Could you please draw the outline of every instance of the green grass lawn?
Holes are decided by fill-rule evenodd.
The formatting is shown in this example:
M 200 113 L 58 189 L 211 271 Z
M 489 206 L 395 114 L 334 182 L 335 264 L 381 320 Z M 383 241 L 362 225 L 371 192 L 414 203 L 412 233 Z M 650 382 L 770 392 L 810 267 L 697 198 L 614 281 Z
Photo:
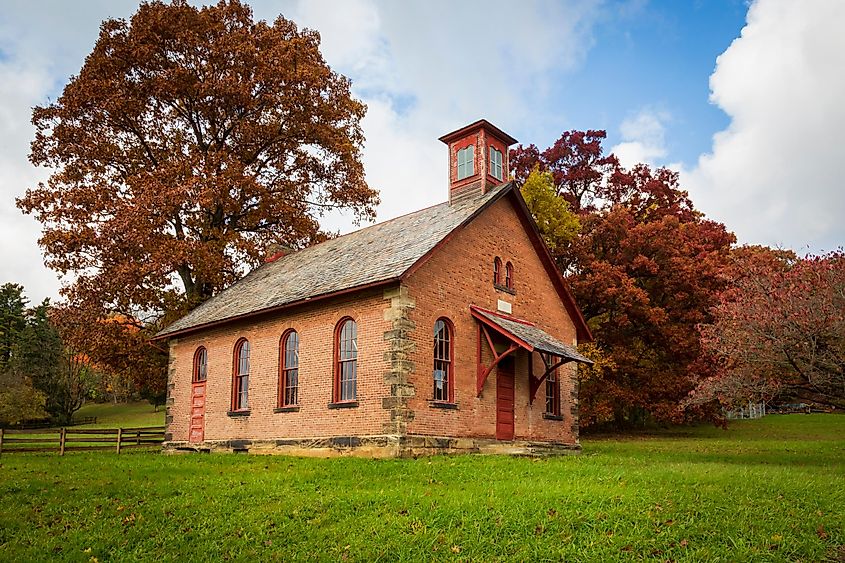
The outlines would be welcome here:
M 157 412 L 148 401 L 138 401 L 127 403 L 89 403 L 80 408 L 73 418 L 97 417 L 97 425 L 85 425 L 86 428 L 94 428 L 135 427 L 164 426 L 165 411 L 164 407 L 159 407 Z
M 152 454 L 76 453 L 61 457 L 45 454 L 3 454 L 0 461 L 0 560 L 130 561 L 135 560 L 404 560 L 735 561 L 842 561 L 845 554 L 845 415 L 786 415 L 732 424 L 728 431 L 704 427 L 622 439 L 585 439 L 583 455 L 548 459 L 469 456 L 422 458 L 416 460 L 310 459 L 217 454 L 173 456 Z

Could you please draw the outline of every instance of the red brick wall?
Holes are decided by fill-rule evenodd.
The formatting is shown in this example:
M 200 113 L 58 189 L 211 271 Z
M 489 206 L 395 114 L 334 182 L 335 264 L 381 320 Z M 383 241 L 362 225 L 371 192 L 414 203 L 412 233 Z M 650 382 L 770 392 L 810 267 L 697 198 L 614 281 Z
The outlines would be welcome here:
M 470 316 L 470 304 L 496 311 L 498 298 L 512 303 L 514 316 L 529 320 L 565 343 L 574 344 L 576 337 L 575 327 L 569 316 L 519 220 L 509 196 L 494 204 L 446 243 L 434 256 L 406 281 L 410 296 L 416 301 L 410 317 L 416 324 L 414 335 L 416 346 L 412 356 L 416 369 L 410 378 L 416 389 L 416 396 L 410 400 L 410 406 L 415 412 L 414 420 L 409 424 L 408 432 L 414 434 L 474 437 L 495 437 L 496 376 L 495 369 L 487 379 L 481 397 L 476 399 L 476 321 Z M 573 430 L 574 418 L 570 409 L 575 365 L 568 364 L 560 368 L 563 422 L 543 419 L 545 407 L 545 385 L 541 386 L 533 405 L 529 405 L 528 362 L 527 353 L 519 352 L 516 357 L 515 438 L 575 443 L 577 435 Z M 454 361 L 456 411 L 430 407 L 432 393 L 432 371 L 433 325 L 440 316 L 448 317 L 455 326 Z M 514 264 L 514 294 L 493 288 L 492 269 L 495 256 Z M 485 365 L 491 361 L 484 343 Z
M 172 349 L 174 369 L 169 431 L 174 442 L 188 440 L 189 412 L 193 355 L 198 346 L 205 346 L 208 351 L 207 401 L 205 412 L 205 440 L 320 437 L 380 434 L 391 413 L 383 408 L 382 399 L 390 393 L 383 377 L 386 367 L 384 357 L 384 333 L 392 326 L 384 318 L 384 311 L 389 305 L 379 289 L 251 321 L 245 321 L 177 339 Z M 329 409 L 328 404 L 332 401 L 333 363 L 333 333 L 337 322 L 344 316 L 352 316 L 358 322 L 358 408 Z M 290 327 L 298 331 L 300 339 L 299 395 L 300 411 L 273 413 L 277 403 L 279 347 L 280 336 Z M 241 336 L 250 341 L 249 416 L 228 416 L 231 404 L 233 347 Z

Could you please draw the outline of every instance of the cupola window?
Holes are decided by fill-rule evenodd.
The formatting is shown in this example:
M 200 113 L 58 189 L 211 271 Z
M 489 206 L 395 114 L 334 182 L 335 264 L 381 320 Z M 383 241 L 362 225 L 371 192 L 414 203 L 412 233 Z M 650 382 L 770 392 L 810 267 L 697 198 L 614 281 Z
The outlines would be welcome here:
M 457 151 L 457 179 L 460 180 L 475 175 L 474 164 L 474 145 L 470 145 Z
M 489 171 L 490 175 L 501 181 L 503 178 L 503 158 L 502 152 L 493 147 L 490 147 L 489 152 L 490 153 L 489 160 Z

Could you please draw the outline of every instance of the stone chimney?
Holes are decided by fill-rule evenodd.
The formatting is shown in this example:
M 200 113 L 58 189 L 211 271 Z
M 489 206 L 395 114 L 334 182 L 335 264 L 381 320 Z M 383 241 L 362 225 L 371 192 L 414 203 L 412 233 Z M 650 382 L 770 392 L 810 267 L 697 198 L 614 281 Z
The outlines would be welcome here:
M 439 140 L 447 144 L 449 156 L 449 204 L 459 201 L 463 197 L 487 192 L 493 187 L 508 181 L 509 176 L 508 147 L 518 141 L 486 120 L 482 119 L 443 136 Z
M 295 250 L 291 247 L 275 243 L 270 243 L 266 250 L 264 262 L 267 263 L 273 262 L 293 252 Z

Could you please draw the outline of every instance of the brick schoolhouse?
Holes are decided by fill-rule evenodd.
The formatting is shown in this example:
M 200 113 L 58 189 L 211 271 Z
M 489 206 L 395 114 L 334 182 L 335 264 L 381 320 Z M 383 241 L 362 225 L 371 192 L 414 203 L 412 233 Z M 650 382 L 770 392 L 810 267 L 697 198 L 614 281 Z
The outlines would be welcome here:
M 169 342 L 166 450 L 217 450 L 324 455 L 343 453 L 374 456 L 402 456 L 441 452 L 541 453 L 579 450 L 576 363 L 590 361 L 577 353 L 576 344 L 592 337 L 516 186 L 508 180 L 508 147 L 517 141 L 484 119 L 440 138 L 448 147 L 450 170 L 449 201 L 285 255 L 277 255 L 157 335 Z

